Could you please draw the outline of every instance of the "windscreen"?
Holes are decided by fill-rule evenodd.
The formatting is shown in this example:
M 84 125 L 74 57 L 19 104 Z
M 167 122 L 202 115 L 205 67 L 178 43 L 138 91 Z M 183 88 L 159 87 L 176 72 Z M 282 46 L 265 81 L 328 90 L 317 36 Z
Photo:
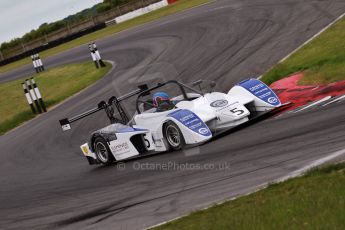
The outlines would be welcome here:
M 178 84 L 174 83 L 169 83 L 157 88 L 152 90 L 146 95 L 141 96 L 138 100 L 139 109 L 140 113 L 159 112 L 162 110 L 166 110 L 173 109 L 176 104 L 181 101 L 186 100 L 193 100 L 201 95 L 192 90 L 188 88 Z

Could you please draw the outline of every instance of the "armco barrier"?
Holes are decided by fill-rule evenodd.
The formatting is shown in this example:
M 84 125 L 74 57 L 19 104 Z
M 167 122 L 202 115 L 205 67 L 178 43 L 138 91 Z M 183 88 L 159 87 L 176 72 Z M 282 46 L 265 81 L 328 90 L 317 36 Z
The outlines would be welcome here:
M 87 34 L 106 27 L 105 23 L 103 23 L 97 25 L 93 27 L 65 37 L 49 42 L 48 44 L 42 45 L 33 49 L 29 50 L 28 50 L 10 58 L 8 58 L 0 62 L 0 66 L 5 65 L 10 63 L 27 57 L 35 53 L 38 53 L 43 51 L 54 47 L 80 37 Z
M 137 0 L 117 7 L 103 13 L 90 18 L 84 21 L 69 25 L 65 28 L 59 30 L 48 34 L 42 37 L 29 42 L 20 44 L 17 46 L 10 49 L 4 50 L 0 53 L 0 66 L 22 59 L 29 56 L 34 53 L 40 52 L 47 49 L 51 48 L 55 46 L 74 39 L 94 31 L 105 27 L 106 26 L 105 22 L 121 15 L 128 13 L 155 3 L 162 0 Z

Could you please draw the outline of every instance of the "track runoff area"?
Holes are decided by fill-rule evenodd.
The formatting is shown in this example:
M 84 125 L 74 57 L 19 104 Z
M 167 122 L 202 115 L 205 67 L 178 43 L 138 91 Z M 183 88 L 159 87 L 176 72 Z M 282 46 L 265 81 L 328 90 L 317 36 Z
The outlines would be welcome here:
M 74 169 L 73 167 L 78 167 L 78 173 L 80 168 L 80 170 L 84 170 L 83 173 L 84 175 L 80 178 L 79 179 L 81 180 L 73 180 L 76 178 L 71 178 L 73 179 L 72 183 L 70 180 L 69 189 L 70 189 L 67 194 L 71 194 L 72 192 L 78 194 L 78 196 L 82 197 L 84 191 L 81 191 L 83 190 L 78 188 L 79 184 L 81 184 L 81 186 L 85 186 L 82 188 L 86 190 L 89 189 L 87 188 L 94 185 L 96 186 L 95 189 L 98 189 L 99 187 L 103 187 L 101 188 L 104 189 L 104 192 L 102 196 L 96 196 L 92 197 L 92 199 L 87 199 L 89 203 L 85 206 L 87 206 L 87 207 L 84 208 L 85 202 L 83 199 L 80 207 L 83 207 L 83 211 L 77 210 L 72 207 L 70 208 L 73 208 L 73 213 L 70 213 L 64 209 L 68 215 L 71 215 L 71 218 L 67 218 L 66 216 L 66 221 L 61 221 L 62 218 L 60 217 L 56 218 L 58 219 L 54 219 L 51 221 L 47 221 L 46 223 L 50 222 L 54 222 L 54 224 L 58 221 L 60 225 L 57 226 L 68 227 L 67 223 L 68 224 L 80 224 L 81 222 L 86 220 L 87 221 L 95 216 L 99 215 L 98 217 L 100 218 L 98 222 L 97 220 L 93 223 L 95 224 L 104 223 L 102 224 L 106 224 L 101 221 L 105 220 L 105 222 L 107 222 L 107 218 L 103 218 L 103 216 L 107 216 L 107 217 L 111 218 L 112 212 L 116 213 L 116 216 L 114 213 L 114 217 L 118 216 L 118 222 L 114 221 L 114 222 L 111 221 L 114 219 L 109 219 L 109 222 L 112 223 L 108 225 L 108 227 L 112 226 L 114 227 L 113 223 L 114 223 L 120 224 L 118 226 L 131 226 L 132 223 L 134 227 L 131 229 L 143 228 L 143 226 L 138 224 L 139 223 L 133 223 L 133 218 L 132 221 L 128 221 L 128 219 L 136 217 L 141 217 L 147 213 L 148 213 L 147 216 L 143 217 L 144 218 L 139 221 L 143 223 L 148 223 L 151 225 L 155 223 L 158 223 L 165 219 L 165 220 L 173 218 L 172 217 L 171 215 L 167 217 L 164 213 L 173 212 L 175 212 L 175 214 L 173 216 L 177 217 L 175 216 L 180 213 L 185 213 L 187 209 L 188 212 L 189 211 L 191 210 L 187 208 L 185 209 L 181 209 L 177 206 L 183 206 L 183 203 L 180 202 L 184 201 L 187 203 L 194 199 L 194 197 L 201 197 L 200 194 L 201 193 L 207 193 L 207 194 L 209 198 L 210 196 L 213 201 L 215 200 L 217 200 L 212 197 L 212 193 L 213 193 L 215 189 L 213 191 L 212 189 L 208 190 L 204 189 L 203 191 L 203 187 L 206 187 L 207 185 L 206 186 L 200 185 L 202 186 L 197 185 L 197 189 L 194 190 L 190 189 L 189 193 L 192 194 L 190 197 L 186 197 L 186 192 L 180 191 L 181 188 L 179 187 L 168 187 L 173 185 L 170 183 L 165 184 L 165 186 L 161 186 L 162 180 L 160 180 L 146 181 L 150 179 L 150 177 L 142 178 L 143 182 L 150 185 L 149 191 L 151 192 L 147 193 L 147 190 L 138 190 L 141 189 L 136 186 L 130 188 L 126 186 L 126 187 L 121 186 L 122 184 L 114 183 L 116 182 L 120 181 L 122 179 L 122 182 L 125 183 L 124 180 L 130 181 L 134 183 L 139 182 L 134 180 L 137 180 L 135 179 L 141 177 L 141 175 L 135 175 L 135 176 L 131 178 L 127 177 L 127 176 L 132 173 L 122 172 L 118 170 L 112 171 L 111 172 L 111 168 L 109 171 L 103 170 L 92 170 L 92 172 L 87 175 L 91 177 L 85 177 L 85 173 L 86 174 L 90 171 L 85 170 L 85 167 L 79 165 L 79 163 L 75 164 L 76 165 L 71 164 L 68 162 L 64 162 L 66 165 L 66 163 L 70 165 L 68 166 L 73 166 L 71 167 L 69 167 L 69 175 L 74 177 L 74 176 L 78 177 L 76 176 L 78 175 L 71 175 L 74 174 L 72 170 Z M 34 216 L 38 219 L 32 218 L 25 218 L 25 220 L 21 219 L 21 221 L 29 221 L 32 227 L 33 226 L 38 226 L 39 222 L 35 222 L 36 220 L 40 222 L 50 218 L 52 218 L 52 215 L 55 215 L 53 214 L 49 214 L 49 217 L 47 218 L 47 216 L 42 217 L 40 216 Z M 96 63 L 97 62 L 99 69 L 101 66 L 99 59 L 97 60 L 96 52 L 93 46 L 94 45 L 91 45 L 90 54 L 92 59 L 95 63 L 95 67 L 97 68 Z M 165 200 L 166 197 L 169 197 L 169 192 L 173 191 L 175 190 L 173 189 L 178 190 L 178 200 L 175 199 L 169 200 L 169 198 L 168 198 Z M 113 200 L 117 202 L 120 198 L 121 200 L 123 195 L 124 197 L 127 195 L 133 195 L 133 196 L 128 198 L 128 201 L 125 197 L 123 200 L 124 203 L 118 204 L 109 204 L 109 200 Z M 212 175 L 208 173 L 207 174 L 205 173 L 206 174 L 197 175 L 197 177 L 193 178 L 191 178 L 193 182 L 192 184 L 196 183 L 198 180 L 202 180 L 204 175 L 205 178 Z M 150 212 L 152 211 L 149 207 L 155 206 L 154 205 L 162 205 L 163 209 L 162 212 L 159 212 L 159 209 L 157 213 Z M 36 212 L 36 211 L 44 206 L 43 208 L 42 210 L 40 210 L 41 213 L 48 213 L 46 209 L 44 210 L 43 210 L 45 208 L 49 208 L 49 205 L 41 205 L 40 207 L 35 207 L 35 210 L 34 209 L 30 209 L 30 211 L 31 215 L 33 210 Z M 153 186 L 158 183 L 159 186 L 160 184 L 160 189 L 164 189 L 163 190 L 166 188 L 170 190 L 166 190 L 159 194 L 155 194 L 155 193 L 157 190 L 151 188 L 151 186 Z M 57 180 L 58 181 L 54 181 L 54 185 L 52 187 L 55 192 L 58 185 L 62 190 L 63 188 L 63 186 L 68 186 L 64 182 L 68 183 L 68 181 L 63 181 L 64 183 L 62 184 L 56 184 L 60 182 Z M 170 159 L 176 157 L 180 157 L 180 155 L 172 154 L 166 154 L 164 157 L 163 155 L 161 159 L 159 156 L 158 160 Z M 187 173 L 183 175 L 180 175 L 184 177 L 184 181 L 182 182 L 186 183 L 182 186 L 185 186 L 181 189 L 184 189 L 186 184 L 187 187 L 190 186 L 187 181 L 188 177 L 193 176 Z M 57 110 L 56 113 L 58 113 L 57 116 L 54 117 L 55 121 L 53 122 L 56 122 L 51 124 L 55 124 L 56 123 L 58 118 L 60 118 L 62 114 L 64 114 L 65 111 L 61 111 Z M 55 167 L 53 164 L 52 166 L 51 166 L 55 171 L 53 172 L 59 172 L 62 174 L 63 172 L 58 171 L 64 166 L 62 165 L 58 165 L 58 167 Z M 40 188 L 36 188 L 32 191 L 25 191 L 25 195 L 31 196 L 29 195 L 32 194 L 36 193 L 37 196 L 37 190 Z M 206 150 L 213 150 L 209 148 L 215 148 L 214 144 L 213 146 L 212 144 L 214 143 L 210 143 L 202 147 L 206 148 Z M 105 184 L 108 183 L 109 185 L 109 181 L 110 181 L 114 182 L 113 186 L 114 185 L 109 191 L 106 191 L 105 191 L 108 187 L 112 187 L 110 186 L 106 187 Z M 90 205 L 90 203 L 93 203 L 89 201 L 91 200 L 95 202 L 99 201 L 98 199 L 100 199 L 100 201 L 100 203 L 97 203 L 96 206 L 91 207 L 91 208 L 88 206 L 87 205 Z M 123 192 L 127 194 L 116 194 L 116 197 L 113 196 L 107 197 L 107 192 L 109 192 L 109 193 L 108 196 L 117 192 L 121 192 L 119 191 L 125 191 Z M 77 199 L 74 199 L 70 202 L 66 202 L 63 204 L 64 208 L 69 205 L 73 203 L 73 202 L 77 202 Z M 338 101 L 334 101 L 336 102 L 329 104 L 331 105 L 335 103 L 337 103 L 342 104 L 343 102 L 342 97 L 344 96 L 339 96 L 338 99 Z M 165 205 L 168 205 L 166 204 L 171 204 L 172 208 L 165 212 Z M 61 148 L 65 148 L 62 146 L 57 146 L 58 150 L 56 153 L 61 153 Z M 47 191 L 49 192 L 49 185 L 45 184 L 44 187 L 45 191 Z M 190 207 L 194 205 L 195 206 L 197 206 L 201 203 L 199 203 L 192 203 L 187 205 Z M 233 157 L 238 157 L 242 156 L 241 152 L 237 152 L 236 156 Z M 28 91 L 26 92 L 24 89 L 24 93 L 30 93 L 30 89 L 27 85 L 26 87 Z M 54 146 L 50 146 L 53 147 L 49 149 L 49 153 L 53 153 Z M 254 177 L 255 172 L 256 172 L 254 168 L 253 170 L 253 174 L 250 175 L 250 177 Z M 220 178 L 213 177 L 215 178 L 209 178 L 213 180 L 211 181 L 215 181 Z M 222 157 L 222 156 L 224 157 L 220 151 L 218 155 L 217 153 L 217 156 Z M 103 197 L 103 195 L 105 196 L 107 202 L 104 202 L 105 201 L 101 199 Z M 30 203 L 31 207 L 36 204 L 32 204 L 32 199 L 30 199 Z M 173 178 L 169 177 L 171 178 L 165 178 L 163 179 L 167 181 L 169 179 L 173 180 Z M 134 194 L 131 194 L 134 190 L 137 191 L 139 192 Z M 76 101 L 72 101 L 70 104 L 70 105 L 76 103 Z M 248 159 L 242 159 L 243 163 L 244 161 L 248 162 Z M 51 201 L 55 203 L 54 204 L 58 205 L 58 202 L 54 202 L 56 201 L 54 200 Z M 103 203 L 106 203 L 107 207 L 104 207 L 104 208 L 101 206 L 105 204 Z M 107 178 L 105 178 L 107 174 L 112 174 Z M 227 182 L 227 185 L 223 187 L 225 189 L 226 186 L 231 187 Z M 175 205 L 172 203 L 177 202 L 178 202 L 179 205 Z M 60 208 L 56 206 L 56 208 L 54 205 L 54 210 L 57 209 L 59 209 Z M 49 137 L 50 136 L 46 134 L 50 132 L 44 133 L 45 135 L 45 136 Z M 168 176 L 162 173 L 161 177 Z M 95 192 L 93 191 L 92 190 L 89 194 L 88 192 L 87 195 L 92 195 L 91 192 Z M 49 174 L 49 172 L 50 170 L 47 171 L 46 169 L 45 173 Z M 155 175 L 151 175 L 151 176 L 156 178 L 153 179 L 160 179 L 155 177 Z M 53 196 L 53 193 L 49 193 L 49 195 L 49 196 Z M 68 197 L 64 195 L 64 199 L 68 199 Z M 267 168 L 267 164 L 266 163 L 263 167 Z M 113 178 L 116 177 L 119 175 L 120 175 L 120 177 L 116 178 L 116 180 Z M 45 168 L 43 169 L 44 171 L 47 167 L 48 166 L 44 165 Z M 272 167 L 276 169 L 277 167 L 277 165 L 276 165 Z M 63 138 L 59 133 L 58 137 Z M 222 143 L 222 139 L 221 141 L 220 139 L 218 143 Z M 217 148 L 221 148 L 223 146 L 217 146 Z M 162 202 L 161 204 L 159 202 L 159 201 L 161 198 Z M 153 204 L 152 204 L 149 202 L 158 202 Z M 64 178 L 60 178 L 59 180 L 64 180 Z M 245 178 L 240 178 L 241 180 L 245 180 Z M 102 179 L 106 179 L 106 183 L 105 181 L 102 181 Z M 135 212 L 138 208 L 138 212 L 136 214 Z M 200 199 L 199 199 L 199 202 L 204 201 Z M 284 90 L 286 91 L 286 92 L 290 90 L 288 89 Z M 316 108 L 312 106 L 308 108 Z M 204 160 L 206 159 L 201 157 L 202 159 L 200 160 Z M 37 177 L 41 176 L 39 175 L 41 174 L 37 174 Z M 263 175 L 259 175 L 260 177 L 264 177 Z M 237 183 L 241 183 L 241 181 L 237 181 Z M 44 197 L 46 198 L 41 198 L 43 199 L 47 199 L 48 197 Z M 205 203 L 201 204 L 205 207 Z M 10 208 L 8 208 L 8 212 L 10 212 Z M 81 95 L 84 96 L 88 96 L 85 94 Z M 89 103 L 85 106 L 90 106 Z M 50 144 L 49 141 L 49 140 L 47 140 L 48 142 L 46 143 Z M 144 208 L 140 210 L 140 207 L 142 207 Z M 17 218 L 17 212 L 19 211 L 16 211 L 16 216 Z M 99 58 L 101 59 L 101 57 L 99 54 Z M 55 137 L 54 134 L 50 134 Z M 229 146 L 230 145 L 225 146 L 228 148 Z M 75 181 L 78 181 L 78 183 L 75 183 Z M 37 184 L 35 185 L 39 186 L 41 185 Z M 29 186 L 27 189 L 31 190 L 30 189 Z M 141 196 L 145 196 L 146 194 L 146 198 Z M 221 197 L 222 200 L 225 197 Z M 9 216 L 11 215 L 9 214 L 5 213 Z M 152 219 L 153 217 L 158 219 Z M 16 218 L 18 225 L 19 223 Z M 226 16 L 228 17 L 228 12 Z M 85 105 L 84 103 L 83 108 L 85 108 L 84 105 Z M 305 110 L 303 111 L 309 111 L 307 110 L 309 109 Z M 236 139 L 236 134 L 234 138 Z M 70 149 L 67 148 L 69 152 Z M 25 181 L 21 181 L 24 183 L 25 183 Z M 73 191 L 74 187 L 76 189 Z M 238 193 L 238 191 L 234 191 L 237 193 Z M 211 201 L 208 203 L 212 203 L 212 201 Z M 264 159 L 263 159 L 264 162 L 266 160 Z M 268 160 L 268 161 L 271 159 L 265 159 Z M 236 168 L 232 169 L 235 170 L 236 170 Z M 178 183 L 174 184 L 176 185 L 177 184 L 178 186 Z M 87 224 L 91 224 L 89 223 L 84 223 Z M 31 91 L 33 87 L 34 86 L 32 86 Z M 335 97 L 332 99 L 336 99 Z M 326 108 L 328 105 L 324 107 Z M 36 121 L 34 122 L 38 122 L 40 121 Z M 234 141 L 233 139 L 230 141 Z M 247 166 L 241 165 L 245 167 Z M 19 168 L 19 170 L 23 170 L 21 169 Z M 101 177 L 101 175 L 103 176 L 105 177 Z M 24 196 L 22 197 L 24 197 L 23 199 L 26 197 Z M 178 210 L 176 212 L 174 210 Z M 10 216 L 8 219 L 10 220 Z M 248 175 L 244 175 L 247 176 L 248 178 Z M 129 184 L 126 185 L 130 186 Z M 203 198 L 207 199 L 206 197 Z M 39 209 L 36 210 L 36 208 L 37 208 Z M 164 216 L 161 218 L 159 217 Z M 65 107 L 64 107 L 65 109 L 67 108 Z M 236 143 L 233 144 L 236 145 Z M 35 149 L 35 150 L 39 151 L 36 149 Z M 26 170 L 22 171 L 25 172 L 25 171 Z M 23 173 L 22 173 L 23 175 L 25 174 Z M 87 183 L 91 182 L 90 183 L 90 184 Z M 216 188 L 216 186 L 213 187 Z M 113 188 L 116 187 L 116 189 Z M 20 202 L 20 201 L 21 200 L 17 201 Z M 170 207 L 166 207 L 169 208 L 171 208 Z M 91 100 L 90 97 L 89 99 Z M 332 101 L 327 101 L 330 102 Z M 66 140 L 68 139 L 67 137 Z M 54 143 L 56 142 L 55 140 Z M 79 158 L 78 161 L 80 160 Z M 299 164 L 298 167 L 300 166 Z M 132 213 L 130 212 L 133 211 Z M 56 226 L 58 225 L 53 225 Z M 98 227 L 100 226 L 99 224 Z M 328 94 L 327 96 L 329 96 Z M 82 103 L 81 101 L 80 103 Z M 53 113 L 52 115 L 54 115 Z M 38 118 L 37 120 L 39 120 Z M 296 121 L 295 119 L 294 121 Z M 235 149 L 234 151 L 236 151 Z M 205 154 L 204 156 L 206 156 Z M 221 160 L 223 160 L 222 158 Z M 123 178 L 119 178 L 121 177 Z M 40 195 L 39 193 L 38 195 Z M 98 193 L 97 195 L 99 195 Z M 88 198 L 90 198 L 89 196 Z M 48 226 L 47 224 L 46 226 Z M 50 226 L 52 226 L 51 224 Z M 148 227 L 147 225 L 146 227 Z M 131 227 L 127 227 L 129 228 Z M 90 46 L 89 47 L 90 49 Z M 32 85 L 32 82 L 31 83 Z M 285 114 L 284 115 L 285 117 Z M 278 127 L 279 129 L 279 126 Z M 30 146 L 29 147 L 30 149 Z M 102 208 L 99 208 L 100 207 Z M 132 208 L 133 207 L 135 208 Z M 77 212 L 79 213 L 76 213 Z M 93 215 L 90 215 L 91 214 Z M 121 216 L 122 215 L 124 216 Z M 44 220 L 43 219 L 44 217 Z M 124 222 L 121 222 L 122 221 Z M 142 227 L 139 227 L 140 226 Z
M 47 112 L 47 109 L 39 89 L 35 80 L 33 76 L 31 79 L 26 79 L 22 84 L 22 86 L 26 100 L 33 114 L 38 114 L 42 113 Z M 90 52 L 91 58 L 95 65 L 97 69 L 106 67 L 106 65 L 103 60 L 95 42 L 93 42 L 88 44 L 88 47 Z M 46 70 L 40 57 L 38 53 L 31 55 L 32 62 L 35 72 L 38 74 Z

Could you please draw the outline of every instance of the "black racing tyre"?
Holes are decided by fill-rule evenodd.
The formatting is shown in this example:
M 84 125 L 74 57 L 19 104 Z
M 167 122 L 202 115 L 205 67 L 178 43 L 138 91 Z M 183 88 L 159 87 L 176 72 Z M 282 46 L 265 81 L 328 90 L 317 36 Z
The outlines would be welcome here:
M 108 144 L 102 137 L 97 137 L 94 142 L 94 147 L 96 156 L 99 162 L 105 165 L 109 165 L 115 160 L 112 154 Z
M 165 123 L 163 131 L 164 135 L 165 138 L 168 144 L 170 149 L 175 150 L 179 150 L 183 148 L 185 144 L 185 141 L 182 133 L 177 125 L 173 122 L 171 121 L 167 121 L 169 122 Z

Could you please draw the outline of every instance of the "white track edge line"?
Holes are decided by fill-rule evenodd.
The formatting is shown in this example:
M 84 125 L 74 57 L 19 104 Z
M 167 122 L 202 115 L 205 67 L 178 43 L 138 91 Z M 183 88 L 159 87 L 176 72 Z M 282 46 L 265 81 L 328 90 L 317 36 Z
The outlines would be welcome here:
M 295 113 L 300 112 L 312 107 L 317 105 L 328 100 L 332 98 L 332 96 L 327 96 L 310 104 L 300 109 L 293 111 L 293 113 Z
M 276 181 L 277 182 L 283 182 L 289 179 L 303 175 L 303 174 L 312 169 L 323 164 L 336 158 L 344 154 L 345 154 L 345 149 L 344 149 L 334 152 L 330 155 L 317 160 L 316 160 L 300 169 L 288 174 L 288 175 L 281 178 Z
M 341 96 L 337 98 L 336 98 L 333 100 L 321 106 L 326 106 L 330 104 L 335 103 L 344 99 L 345 98 L 345 94 Z
M 286 56 L 283 58 L 277 63 L 274 66 L 283 62 L 299 50 L 307 44 L 314 40 L 317 37 L 323 32 L 333 25 L 345 16 L 345 13 L 344 13 L 338 17 L 333 21 L 322 29 L 317 33 L 314 35 L 301 45 L 299 46 Z M 259 81 L 263 76 L 263 75 L 273 68 L 273 67 L 271 68 L 263 74 L 258 77 Z
M 345 154 L 345 149 L 343 149 L 332 153 L 332 154 L 314 161 L 309 164 L 306 165 L 300 169 L 296 170 L 292 172 L 287 175 L 272 181 L 271 182 L 267 182 L 257 186 L 255 187 L 257 188 L 252 191 L 229 199 L 224 200 L 220 202 L 216 202 L 211 205 L 201 209 L 196 210 L 198 211 L 206 210 L 216 205 L 220 205 L 224 203 L 230 201 L 238 199 L 236 198 L 247 196 L 254 193 L 264 189 L 268 187 L 270 184 L 279 183 L 283 182 L 289 179 L 295 178 L 301 176 L 305 175 L 304 174 L 312 169 L 317 167 Z M 190 215 L 191 212 L 190 212 L 186 214 L 172 219 L 167 221 L 165 221 L 147 228 L 144 229 L 150 229 L 163 225 Z

